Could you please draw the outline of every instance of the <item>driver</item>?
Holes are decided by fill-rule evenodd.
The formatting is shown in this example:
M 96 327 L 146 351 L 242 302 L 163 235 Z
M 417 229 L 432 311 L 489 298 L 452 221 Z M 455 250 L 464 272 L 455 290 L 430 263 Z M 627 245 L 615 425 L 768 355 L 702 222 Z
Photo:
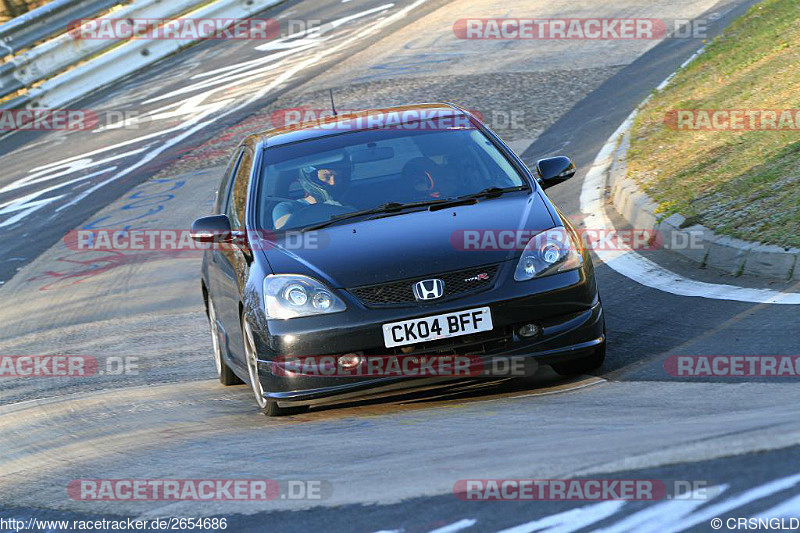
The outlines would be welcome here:
M 411 186 L 412 196 L 413 200 L 424 200 L 444 198 L 453 193 L 450 181 L 444 169 L 429 158 L 425 157 L 418 157 L 410 160 L 405 164 L 401 172 L 403 182 Z
M 316 166 L 301 167 L 299 182 L 305 193 L 304 197 L 296 201 L 288 201 L 277 204 L 273 210 L 273 220 L 275 229 L 280 229 L 285 225 L 290 216 L 300 209 L 309 205 L 318 204 L 324 204 L 342 206 L 341 200 L 349 188 L 351 171 L 349 161 L 345 160 L 341 162 L 321 164 Z

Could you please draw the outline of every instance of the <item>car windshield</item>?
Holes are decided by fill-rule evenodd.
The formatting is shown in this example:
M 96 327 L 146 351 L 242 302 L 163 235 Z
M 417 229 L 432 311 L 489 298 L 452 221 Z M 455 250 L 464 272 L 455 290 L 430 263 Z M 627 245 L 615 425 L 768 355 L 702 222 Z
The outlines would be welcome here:
M 528 182 L 486 136 L 479 129 L 467 128 L 428 131 L 424 129 L 383 128 L 333 135 L 322 138 L 272 147 L 265 150 L 259 183 L 257 215 L 260 229 L 281 231 L 309 227 L 362 211 L 388 209 L 398 212 L 408 205 L 424 206 L 482 192 L 529 187 Z

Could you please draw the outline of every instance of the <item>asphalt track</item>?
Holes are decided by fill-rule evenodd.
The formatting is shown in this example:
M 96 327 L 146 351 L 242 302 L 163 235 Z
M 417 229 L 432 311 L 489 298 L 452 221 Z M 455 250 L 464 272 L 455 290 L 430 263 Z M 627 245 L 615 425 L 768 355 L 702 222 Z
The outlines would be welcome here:
M 77 227 L 100 208 L 209 139 L 299 85 L 310 80 L 347 54 L 363 50 L 394 24 L 407 22 L 407 17 L 418 17 L 441 2 L 437 0 L 388 2 L 371 0 L 354 3 L 287 1 L 258 15 L 279 20 L 282 38 L 261 43 L 246 40 L 208 41 L 176 55 L 118 84 L 71 105 L 73 109 L 91 109 L 97 114 L 100 127 L 81 131 L 40 132 L 20 131 L 3 138 L 0 147 L 4 165 L 0 183 L 0 251 L 5 259 L 0 266 L 0 281 L 7 282 L 19 269 L 63 237 L 63 228 Z M 289 21 L 303 21 L 307 28 L 322 27 L 321 37 L 307 40 L 301 24 Z M 132 119 L 122 127 L 111 127 L 122 124 L 120 116 Z M 27 246 L 19 246 L 24 238 Z
M 596 266 L 609 327 L 609 360 L 596 375 L 561 381 L 546 368 L 528 381 L 444 393 L 432 392 L 316 410 L 301 416 L 270 421 L 258 415 L 247 387 L 222 388 L 211 380 L 210 350 L 196 287 L 197 257 L 119 258 L 75 257 L 59 241 L 65 229 L 97 221 L 116 226 L 135 212 L 154 227 L 180 227 L 208 207 L 220 168 L 213 167 L 156 181 L 144 181 L 153 171 L 126 175 L 60 212 L 54 209 L 75 199 L 67 195 L 35 211 L 1 235 L 21 259 L 7 274 L 25 265 L 0 291 L 4 304 L 0 347 L 7 354 L 66 353 L 138 356 L 138 375 L 105 375 L 89 381 L 63 379 L 6 381 L 0 395 L 0 476 L 2 517 L 69 518 L 195 516 L 225 516 L 234 531 L 503 531 L 683 531 L 708 531 L 711 518 L 800 516 L 798 391 L 796 380 L 679 379 L 665 375 L 663 361 L 672 354 L 797 355 L 798 308 L 673 295 L 638 284 L 603 264 Z M 582 169 L 577 178 L 553 189 L 550 195 L 565 213 L 579 219 L 582 183 L 599 150 L 633 108 L 702 43 L 678 39 L 662 41 L 620 70 L 555 122 L 523 153 L 527 162 L 552 153 L 568 153 Z M 324 500 L 277 500 L 270 503 L 218 502 L 81 502 L 68 499 L 65 489 L 70 480 L 88 478 L 261 478 L 323 481 L 332 488 Z M 452 494 L 459 479 L 516 478 L 555 479 L 572 478 L 698 480 L 718 489 L 695 499 L 652 502 L 463 502 Z M 708 282 L 793 290 L 784 284 L 726 277 L 694 268 L 665 253 L 653 259 L 677 273 Z M 0 143 L 8 148 L 7 169 L 22 169 L 52 136 L 29 139 L 14 136 Z M 143 80 L 134 79 L 96 98 L 112 107 L 135 93 L 131 106 L 153 97 Z M 216 42 L 188 51 L 189 63 L 214 70 L 247 47 L 220 54 Z M 332 2 L 314 5 L 315 18 L 344 17 L 374 5 Z M 67 139 L 44 151 L 40 165 L 74 155 L 82 140 Z M 745 4 L 724 2 L 710 10 L 722 14 L 711 23 L 713 33 L 743 11 Z M 172 91 L 181 87 L 179 77 L 167 62 L 147 75 L 174 77 Z M 324 58 L 301 75 L 325 77 Z M 376 45 L 382 31 L 351 46 Z M 248 104 L 226 116 L 231 121 L 248 113 Z M 303 15 L 304 2 L 279 7 Z M 433 5 L 411 16 L 423 24 Z M 219 131 L 226 118 L 201 131 Z M 220 63 L 200 60 L 218 53 Z M 10 253 L 3 247 L 4 269 Z

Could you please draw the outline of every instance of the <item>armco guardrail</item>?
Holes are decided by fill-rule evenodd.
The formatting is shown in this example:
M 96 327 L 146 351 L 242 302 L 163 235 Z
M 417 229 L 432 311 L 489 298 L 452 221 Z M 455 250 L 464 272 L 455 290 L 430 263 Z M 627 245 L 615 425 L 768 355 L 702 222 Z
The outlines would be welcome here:
M 92 56 L 118 45 L 121 41 L 102 39 L 76 39 L 65 33 L 12 58 L 12 60 L 0 66 L 0 98 L 26 87 L 29 87 L 37 81 L 52 77 L 78 61 Z M 119 19 L 130 18 L 161 19 L 175 16 L 185 12 L 197 4 L 198 0 L 140 0 L 114 12 L 114 17 Z M 29 101 L 30 97 L 24 97 L 16 100 L 16 106 Z
M 169 40 L 155 40 L 135 39 L 49 80 L 29 92 L 27 107 L 38 108 L 56 109 L 85 96 L 168 56 L 177 51 L 203 39 L 204 35 L 195 39 Z M 233 19 L 247 18 L 278 3 L 283 0 L 264 0 L 257 2 L 250 0 L 218 0 L 213 3 L 187 13 L 186 17 L 200 18 Z
M 71 20 L 89 17 L 107 10 L 120 2 L 120 0 L 55 0 L 47 4 L 15 18 L 0 26 L 0 50 L 4 56 L 12 54 L 30 46 L 39 41 L 66 31 L 67 25 Z
M 98 90 L 210 35 L 201 35 L 197 38 L 174 40 L 155 40 L 139 38 L 126 41 L 113 41 L 74 39 L 67 33 L 15 57 L 7 66 L 0 66 L 0 87 L 4 96 L 45 78 L 41 85 L 31 88 L 24 94 L 0 104 L 0 109 L 31 108 L 56 109 Z M 178 14 L 188 18 L 240 19 L 250 17 L 284 0 L 217 0 L 209 5 L 206 0 L 134 0 L 133 4 L 114 13 L 114 17 L 159 19 L 172 17 Z M 92 59 L 63 72 L 63 70 L 87 58 Z M 186 12 L 194 5 L 205 4 L 201 8 Z

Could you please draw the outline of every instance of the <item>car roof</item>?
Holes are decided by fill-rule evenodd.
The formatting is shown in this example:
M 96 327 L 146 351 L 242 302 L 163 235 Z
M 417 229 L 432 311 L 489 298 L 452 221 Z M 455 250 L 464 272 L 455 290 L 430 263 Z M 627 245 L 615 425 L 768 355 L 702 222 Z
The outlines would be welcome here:
M 375 128 L 374 122 L 370 122 L 369 118 L 380 116 L 384 121 L 388 115 L 392 115 L 391 121 L 403 116 L 397 124 L 411 123 L 431 116 L 437 119 L 447 119 L 459 116 L 471 116 L 459 107 L 448 103 L 424 103 L 410 105 L 341 113 L 298 124 L 275 128 L 251 134 L 242 141 L 242 144 L 253 146 L 270 147 L 354 131 L 362 131 Z M 350 122 L 338 130 L 334 125 Z

